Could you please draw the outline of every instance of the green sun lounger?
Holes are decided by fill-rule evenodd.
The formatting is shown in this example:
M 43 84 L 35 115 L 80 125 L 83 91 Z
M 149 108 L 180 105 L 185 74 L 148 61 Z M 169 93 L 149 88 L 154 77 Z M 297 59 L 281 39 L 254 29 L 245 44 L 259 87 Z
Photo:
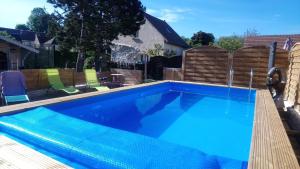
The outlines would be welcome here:
M 106 86 L 101 86 L 97 78 L 97 75 L 95 70 L 93 69 L 86 69 L 84 70 L 85 76 L 85 77 L 87 85 L 89 88 L 93 88 L 97 90 L 98 91 L 106 91 L 110 89 Z
M 60 78 L 58 69 L 46 69 L 46 72 L 48 77 L 48 81 L 51 87 L 52 88 L 56 90 L 60 90 L 66 93 L 70 94 L 74 94 L 79 92 L 79 90 L 72 86 L 66 87 L 65 87 Z

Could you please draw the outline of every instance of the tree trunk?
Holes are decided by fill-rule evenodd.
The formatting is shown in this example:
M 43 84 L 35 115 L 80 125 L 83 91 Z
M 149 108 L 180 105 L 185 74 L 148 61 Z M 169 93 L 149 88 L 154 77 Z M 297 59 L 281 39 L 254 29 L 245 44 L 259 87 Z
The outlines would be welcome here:
M 76 71 L 78 72 L 82 72 L 83 71 L 84 61 L 84 53 L 80 51 L 79 53 L 78 51 L 78 54 L 76 64 Z
M 84 57 L 82 42 L 83 37 L 84 25 L 84 20 L 83 16 L 84 10 L 83 8 L 81 15 L 80 14 L 81 24 L 80 36 L 79 43 L 79 51 L 77 56 L 76 67 L 76 71 L 78 72 L 82 72 L 83 70 L 84 61 Z

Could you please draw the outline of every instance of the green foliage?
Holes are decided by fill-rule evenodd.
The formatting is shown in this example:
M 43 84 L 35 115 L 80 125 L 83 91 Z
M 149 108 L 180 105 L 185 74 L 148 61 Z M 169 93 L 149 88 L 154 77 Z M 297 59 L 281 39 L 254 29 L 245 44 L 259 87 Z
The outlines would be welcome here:
M 117 38 L 119 34 L 126 35 L 132 35 L 140 29 L 140 25 L 144 23 L 144 8 L 139 0 L 114 0 L 106 1 L 92 0 L 88 1 L 76 0 L 48 0 L 49 3 L 53 4 L 55 8 L 60 8 L 62 12 L 59 16 L 61 16 L 63 21 L 63 29 L 58 35 L 59 44 L 62 48 L 71 50 L 72 49 L 76 49 L 79 53 L 77 61 L 84 60 L 84 53 L 91 50 L 95 51 L 96 69 L 99 70 L 99 59 L 104 52 L 108 50 L 113 40 Z M 78 68 L 81 65 L 77 65 Z
M 191 44 L 193 47 L 205 45 L 209 45 L 213 43 L 214 43 L 215 39 L 214 35 L 212 33 L 208 33 L 201 31 L 200 31 L 196 33 L 192 36 L 191 40 Z
M 28 19 L 27 26 L 29 29 L 35 32 L 46 33 L 47 37 L 50 38 L 54 37 L 60 28 L 60 26 L 55 15 L 47 13 L 46 9 L 44 8 L 34 8 L 31 12 L 31 14 Z
M 187 44 L 191 46 L 192 44 L 191 39 L 184 36 L 181 36 L 181 37 Z
M 15 40 L 15 38 L 5 31 L 0 31 L 0 36 L 10 39 Z
M 172 50 L 164 50 L 164 56 L 169 57 L 171 57 L 176 56 L 176 52 Z
M 95 59 L 95 57 L 93 56 L 89 56 L 91 57 L 86 57 L 84 63 L 84 67 L 82 68 L 86 69 L 90 69 L 94 67 Z
M 86 69 L 88 68 L 89 69 L 94 67 L 95 65 L 95 52 L 93 51 L 89 51 L 87 52 L 86 53 L 86 57 L 84 61 L 84 64 L 83 68 Z
M 147 55 L 151 57 L 158 56 L 159 56 L 163 55 L 164 50 L 161 44 L 154 44 L 154 48 L 152 49 L 148 49 L 147 54 Z
M 231 52 L 233 52 L 242 47 L 243 47 L 243 38 L 239 36 L 233 35 L 234 36 L 222 37 L 218 40 L 217 45 Z
M 15 27 L 15 29 L 24 30 L 30 30 L 26 24 L 17 24 Z

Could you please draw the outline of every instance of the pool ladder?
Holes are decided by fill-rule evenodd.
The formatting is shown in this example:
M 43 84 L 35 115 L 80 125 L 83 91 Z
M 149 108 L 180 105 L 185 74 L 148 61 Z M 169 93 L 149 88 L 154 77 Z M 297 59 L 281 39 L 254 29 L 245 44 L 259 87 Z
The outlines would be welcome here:
M 234 74 L 234 70 L 231 68 L 229 72 L 228 86 L 229 88 L 232 87 L 233 79 Z
M 249 87 L 249 91 L 251 91 L 252 87 L 253 77 L 254 73 L 252 68 L 251 67 L 250 74 Z
M 253 77 L 254 73 L 252 68 L 251 67 L 250 73 L 249 86 L 248 100 L 248 102 L 250 102 L 251 94 L 252 85 L 253 81 Z

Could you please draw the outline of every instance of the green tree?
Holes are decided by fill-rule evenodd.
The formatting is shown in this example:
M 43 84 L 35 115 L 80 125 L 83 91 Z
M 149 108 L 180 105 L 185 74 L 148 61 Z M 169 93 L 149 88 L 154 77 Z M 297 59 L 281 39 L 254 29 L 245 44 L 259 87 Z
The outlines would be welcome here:
M 15 38 L 5 31 L 0 31 L 0 36 L 10 39 L 15 40 Z
M 157 56 L 162 56 L 164 52 L 164 50 L 161 44 L 154 44 L 154 48 L 152 49 L 148 49 L 147 54 L 147 55 L 152 57 Z
M 214 43 L 215 39 L 214 35 L 212 33 L 208 33 L 201 31 L 200 31 L 196 33 L 192 36 L 191 40 L 191 44 L 194 48 L 196 46 L 209 45 L 213 43 Z
M 26 24 L 17 24 L 15 27 L 15 29 L 24 30 L 30 30 Z
M 180 37 L 189 45 L 192 45 L 191 40 L 190 38 L 183 36 Z
M 28 19 L 27 26 L 29 29 L 35 32 L 41 33 L 45 33 L 48 38 L 51 38 L 55 36 L 60 28 L 60 26 L 54 14 L 51 14 L 47 13 L 46 9 L 38 7 L 39 8 L 34 8 L 31 12 L 31 14 Z
M 234 36 L 222 37 L 218 40 L 217 45 L 231 52 L 233 52 L 242 47 L 243 47 L 243 38 L 239 36 L 233 35 Z
M 109 49 L 111 42 L 119 36 L 117 35 L 131 35 L 140 29 L 140 25 L 144 23 L 144 8 L 139 0 L 108 0 L 104 1 L 94 0 L 87 1 L 77 0 L 48 0 L 49 3 L 53 4 L 55 8 L 60 8 L 62 12 L 66 14 L 63 19 L 64 21 L 64 26 L 63 30 L 60 34 L 60 40 L 66 43 L 69 38 L 69 44 L 63 43 L 62 44 L 68 45 L 64 47 L 70 47 L 78 51 L 77 63 L 76 67 L 78 71 L 82 71 L 83 62 L 85 53 L 90 50 L 95 51 L 95 65 L 97 70 L 99 70 L 99 64 L 101 56 Z

